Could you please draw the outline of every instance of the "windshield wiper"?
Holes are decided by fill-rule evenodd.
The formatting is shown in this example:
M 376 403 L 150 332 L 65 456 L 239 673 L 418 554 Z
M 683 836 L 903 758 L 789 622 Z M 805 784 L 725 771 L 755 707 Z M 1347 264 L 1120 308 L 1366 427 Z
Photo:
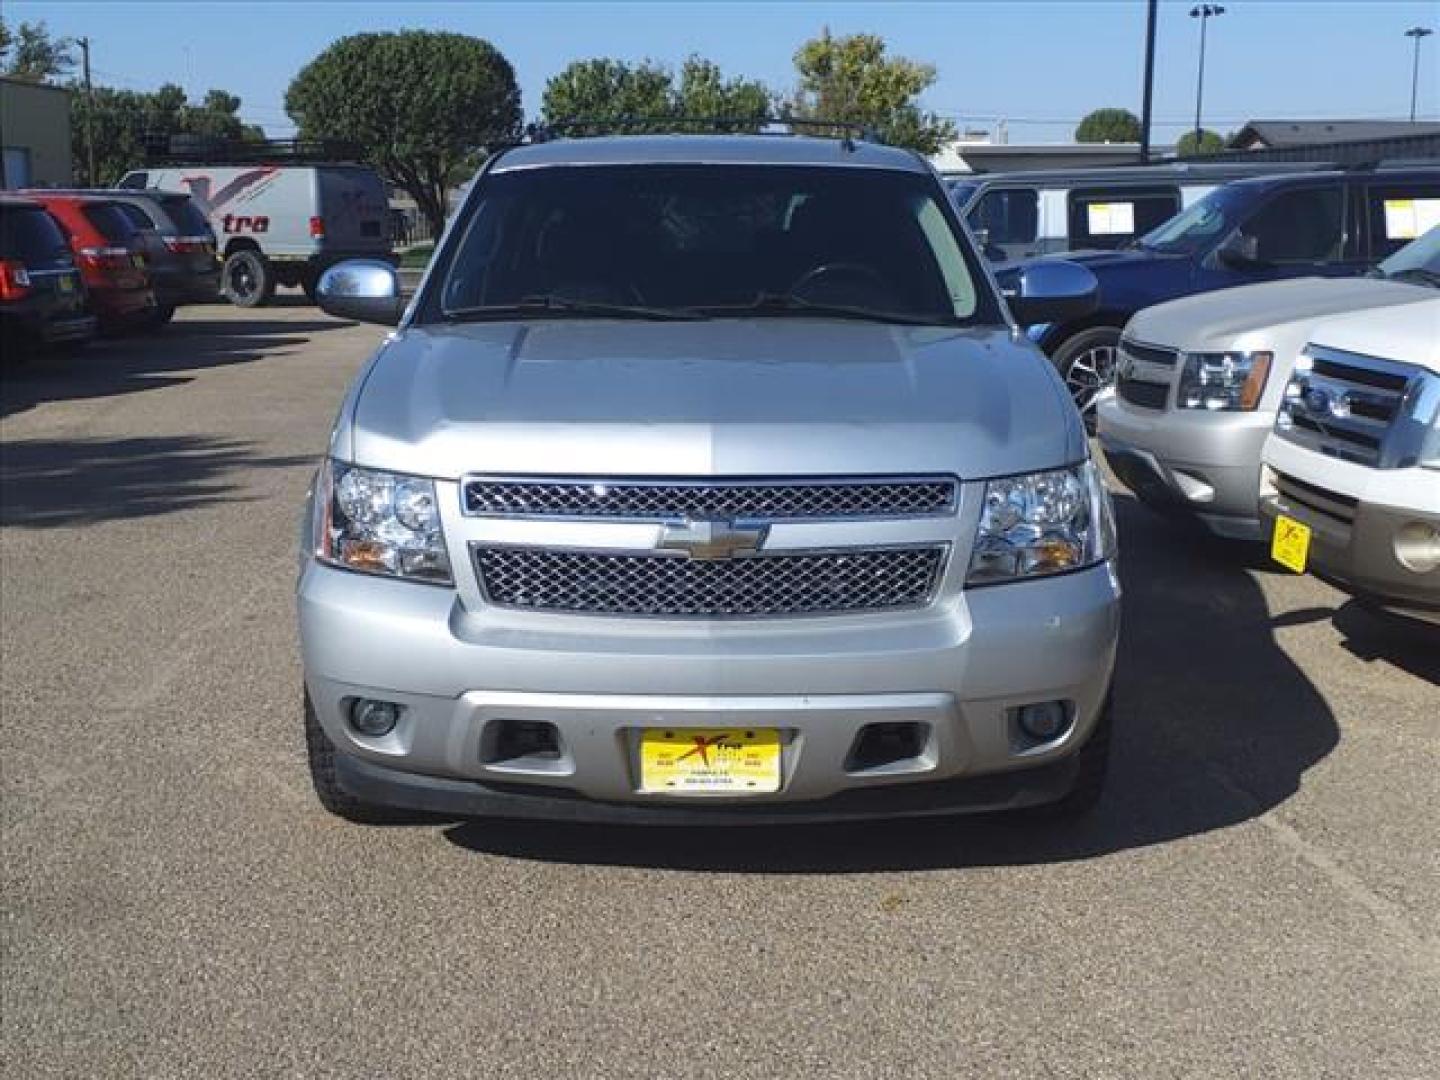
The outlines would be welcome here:
M 552 317 L 570 315 L 667 321 L 692 321 L 704 318 L 702 314 L 687 309 L 663 308 L 582 300 L 546 294 L 522 297 L 518 302 L 509 304 L 478 305 L 444 310 L 445 317 L 452 321 L 469 321 L 504 320 L 533 317 Z
M 1434 287 L 1440 287 L 1440 271 L 1433 270 L 1423 267 L 1412 267 L 1393 272 L 1380 271 L 1380 275 L 1387 279 L 1400 281 L 1413 280 Z
M 920 326 L 950 326 L 961 325 L 955 317 L 929 316 L 846 305 L 816 303 L 790 293 L 775 293 L 763 292 L 747 303 L 732 305 L 704 305 L 687 309 L 712 315 L 767 314 L 831 317 Z

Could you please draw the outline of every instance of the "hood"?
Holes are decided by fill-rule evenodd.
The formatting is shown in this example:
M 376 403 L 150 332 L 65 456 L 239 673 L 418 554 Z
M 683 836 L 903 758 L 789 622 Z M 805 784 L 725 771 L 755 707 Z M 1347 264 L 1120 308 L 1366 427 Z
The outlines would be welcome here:
M 946 473 L 977 477 L 1049 468 L 1084 457 L 1078 418 L 1054 370 L 1033 347 L 1001 328 L 951 329 L 789 318 L 662 323 L 584 319 L 411 327 L 388 341 L 366 373 L 350 412 L 350 458 L 360 464 L 449 479 L 471 472 L 578 475 L 730 476 Z M 334 447 L 343 455 L 347 440 L 340 430 Z
M 1423 367 L 1440 374 L 1440 294 L 1428 289 L 1431 299 L 1380 316 L 1364 313 L 1354 313 L 1320 322 L 1311 329 L 1310 341 L 1318 345 Z
M 1309 321 L 1344 312 L 1423 301 L 1440 296 L 1434 288 L 1377 278 L 1329 278 L 1311 277 L 1235 287 L 1183 298 L 1144 309 L 1130 320 L 1126 335 L 1139 342 L 1179 348 L 1227 347 L 1241 335 L 1296 322 Z
M 1111 268 L 1126 267 L 1143 267 L 1161 261 L 1170 261 L 1183 256 L 1130 249 L 1125 250 L 1092 249 L 1055 252 L 992 265 L 992 271 L 1002 284 L 1006 284 L 1026 266 L 1043 262 L 1066 261 L 1080 264 L 1095 272 L 1103 272 Z

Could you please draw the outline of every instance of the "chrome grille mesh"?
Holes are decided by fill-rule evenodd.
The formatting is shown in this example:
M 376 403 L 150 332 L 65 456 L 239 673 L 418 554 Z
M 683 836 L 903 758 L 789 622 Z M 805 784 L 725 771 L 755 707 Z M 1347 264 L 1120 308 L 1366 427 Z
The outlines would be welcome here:
M 716 480 L 690 483 L 623 480 L 524 480 L 471 478 L 463 483 L 465 513 L 486 516 L 645 520 L 748 518 L 770 521 L 833 518 L 894 518 L 938 515 L 953 511 L 957 484 L 952 479 L 762 482 Z
M 491 603 L 507 607 L 558 612 L 652 616 L 753 616 L 866 611 L 911 607 L 927 602 L 939 578 L 946 548 L 934 546 L 772 554 L 711 561 L 675 556 L 492 546 L 476 547 L 474 556 L 483 590 Z

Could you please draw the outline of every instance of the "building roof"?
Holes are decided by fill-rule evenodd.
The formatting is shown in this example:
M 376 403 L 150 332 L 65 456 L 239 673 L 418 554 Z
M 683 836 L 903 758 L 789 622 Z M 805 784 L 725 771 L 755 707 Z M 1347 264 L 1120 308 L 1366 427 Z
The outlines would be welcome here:
M 1440 122 L 1381 120 L 1252 120 L 1230 138 L 1230 146 L 1237 148 L 1303 146 L 1328 143 L 1391 138 L 1403 136 L 1440 134 Z
M 693 135 L 679 134 L 561 139 L 521 146 L 505 153 L 494 165 L 495 173 L 534 167 L 557 165 L 686 164 L 758 164 L 885 168 L 913 172 L 925 172 L 925 162 L 909 151 L 864 142 L 799 135 Z
M 6 75 L 0 75 L 0 83 L 8 87 L 15 87 L 54 91 L 68 96 L 70 92 L 68 87 L 45 82 L 38 82 L 33 80 L 18 78 Z

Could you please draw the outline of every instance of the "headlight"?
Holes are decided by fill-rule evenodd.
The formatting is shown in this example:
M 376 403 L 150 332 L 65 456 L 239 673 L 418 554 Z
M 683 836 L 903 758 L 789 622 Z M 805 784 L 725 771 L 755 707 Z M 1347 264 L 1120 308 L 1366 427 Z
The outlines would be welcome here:
M 988 481 L 985 488 L 983 508 L 967 577 L 967 585 L 985 584 L 1071 571 L 1098 564 L 1113 555 L 1117 544 L 1109 496 L 1092 461 L 1078 466 Z
M 1177 398 L 1177 406 L 1182 409 L 1200 409 L 1214 411 L 1252 411 L 1259 405 L 1274 356 L 1269 352 L 1224 352 L 1220 353 L 1186 353 Z
M 320 470 L 315 493 L 315 556 L 322 562 L 347 569 L 449 585 L 452 581 L 433 480 L 350 466 L 327 460 Z

